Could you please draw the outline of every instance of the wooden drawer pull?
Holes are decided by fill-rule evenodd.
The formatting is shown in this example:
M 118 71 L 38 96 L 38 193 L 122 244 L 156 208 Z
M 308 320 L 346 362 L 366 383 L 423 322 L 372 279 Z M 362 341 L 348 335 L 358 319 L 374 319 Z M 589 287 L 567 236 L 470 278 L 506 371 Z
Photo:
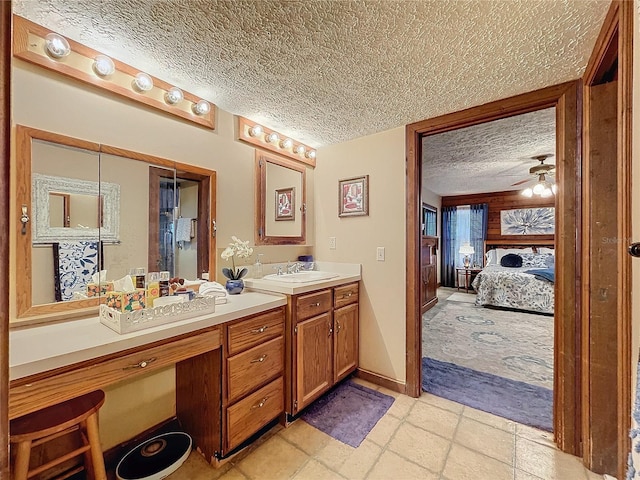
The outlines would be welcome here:
M 314 304 L 309 305 L 314 307 L 318 307 L 320 306 L 320 302 L 318 302 Z
M 156 361 L 156 357 L 152 357 L 152 358 L 145 360 L 143 360 L 136 364 L 123 367 L 123 370 L 125 370 L 143 368 L 147 367 L 152 362 Z
M 266 359 L 268 355 L 267 354 L 263 354 L 263 355 L 256 359 L 251 360 L 250 363 L 262 363 Z
M 341 326 L 339 322 L 337 320 L 336 322 L 337 326 L 336 333 L 339 333 L 341 329 Z
M 269 397 L 267 396 L 265 396 L 260 402 L 256 404 L 251 407 L 252 409 L 261 408 L 265 405 Z
M 343 293 L 342 298 L 348 298 L 352 296 L 352 292 L 349 292 L 344 294 Z
M 251 333 L 256 334 L 264 333 L 268 328 L 268 325 L 265 325 L 257 329 L 251 330 Z

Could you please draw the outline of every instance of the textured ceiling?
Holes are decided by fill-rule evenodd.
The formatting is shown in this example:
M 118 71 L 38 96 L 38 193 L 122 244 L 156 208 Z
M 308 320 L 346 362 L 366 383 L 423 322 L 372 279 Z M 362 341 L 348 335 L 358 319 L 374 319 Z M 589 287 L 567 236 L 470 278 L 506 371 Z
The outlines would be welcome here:
M 528 169 L 540 163 L 531 157 L 547 154 L 555 155 L 555 107 L 430 136 L 423 139 L 423 185 L 430 190 L 442 196 L 492 192 L 523 189 L 524 185 L 512 186 L 517 182 L 528 179 L 534 184 L 537 177 L 530 176 Z M 550 157 L 544 164 L 555 164 L 555 157 Z
M 242 115 L 316 147 L 347 140 L 581 77 L 610 0 L 473 0 L 365 1 L 319 0 L 296 1 L 122 0 L 14 0 L 14 11 L 18 14 L 207 99 L 230 113 Z

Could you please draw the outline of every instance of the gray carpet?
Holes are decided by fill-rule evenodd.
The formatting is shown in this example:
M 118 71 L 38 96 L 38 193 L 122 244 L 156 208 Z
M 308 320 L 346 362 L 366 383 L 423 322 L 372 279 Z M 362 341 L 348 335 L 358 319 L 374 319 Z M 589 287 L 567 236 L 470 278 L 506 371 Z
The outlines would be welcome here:
M 446 292 L 442 297 L 439 289 L 439 304 L 423 315 L 423 356 L 473 369 L 482 372 L 550 389 L 553 389 L 553 317 L 478 307 L 468 303 L 451 300 L 443 301 L 451 292 Z

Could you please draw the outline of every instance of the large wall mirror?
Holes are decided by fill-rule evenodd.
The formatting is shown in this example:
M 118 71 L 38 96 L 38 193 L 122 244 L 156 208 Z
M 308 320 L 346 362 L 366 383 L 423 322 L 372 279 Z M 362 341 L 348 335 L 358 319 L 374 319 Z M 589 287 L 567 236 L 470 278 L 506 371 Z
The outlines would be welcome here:
M 202 278 L 203 273 L 215 272 L 215 241 L 213 228 L 215 211 L 215 172 L 167 159 L 73 138 L 24 126 L 16 126 L 16 181 L 13 186 L 16 202 L 16 257 L 15 310 L 17 319 L 45 320 L 94 313 L 111 281 L 121 278 L 133 268 L 144 267 L 147 272 L 166 270 L 173 276 L 189 279 Z M 100 270 L 107 274 L 94 286 L 92 281 Z
M 256 150 L 256 164 L 255 168 L 256 188 L 256 230 L 255 241 L 256 245 L 304 244 L 306 240 L 306 167 L 288 159 Z

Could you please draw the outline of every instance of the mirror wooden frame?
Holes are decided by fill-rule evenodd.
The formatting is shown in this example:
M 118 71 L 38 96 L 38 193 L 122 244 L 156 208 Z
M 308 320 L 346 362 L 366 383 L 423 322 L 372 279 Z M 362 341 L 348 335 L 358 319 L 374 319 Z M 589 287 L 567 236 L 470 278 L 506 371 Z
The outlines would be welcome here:
M 305 244 L 306 240 L 306 167 L 298 163 L 283 157 L 274 155 L 260 150 L 256 150 L 255 157 L 255 245 L 294 245 Z M 267 214 L 266 207 L 267 203 L 266 198 L 267 193 L 266 190 L 266 163 L 270 163 L 294 170 L 301 174 L 301 180 L 302 190 L 301 194 L 296 195 L 296 201 L 299 202 L 300 207 L 299 211 L 301 216 L 301 234 L 298 236 L 272 236 L 266 235 Z M 273 217 L 269 213 L 269 218 Z
M 10 319 L 22 325 L 26 323 L 36 323 L 97 315 L 101 298 L 95 298 L 38 305 L 32 305 L 32 232 L 28 223 L 24 234 L 21 234 L 22 224 L 20 220 L 23 205 L 28 206 L 28 214 L 34 219 L 31 209 L 32 189 L 31 173 L 32 167 L 32 140 L 39 140 L 100 153 L 114 155 L 174 169 L 181 175 L 192 175 L 203 182 L 203 191 L 208 189 L 208 195 L 201 194 L 200 203 L 209 207 L 206 217 L 199 222 L 198 239 L 207 245 L 199 256 L 198 266 L 203 269 L 206 264 L 209 272 L 216 272 L 215 238 L 216 180 L 216 172 L 211 170 L 147 154 L 79 139 L 22 125 L 15 125 L 15 164 L 19 166 L 12 176 L 11 190 L 13 193 L 11 238 L 15 238 L 15 259 L 13 288 L 15 303 Z

